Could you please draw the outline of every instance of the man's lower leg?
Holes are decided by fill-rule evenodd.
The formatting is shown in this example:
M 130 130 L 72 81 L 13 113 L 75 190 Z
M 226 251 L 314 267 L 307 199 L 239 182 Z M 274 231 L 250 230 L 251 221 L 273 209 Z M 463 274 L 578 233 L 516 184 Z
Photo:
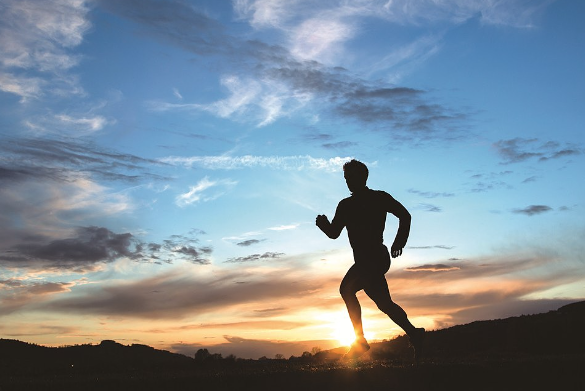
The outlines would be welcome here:
M 364 336 L 363 327 L 361 317 L 361 307 L 355 295 L 349 295 L 343 297 L 353 326 L 356 338 L 348 351 L 344 356 L 344 359 L 354 359 L 362 355 L 370 349 L 370 347 Z

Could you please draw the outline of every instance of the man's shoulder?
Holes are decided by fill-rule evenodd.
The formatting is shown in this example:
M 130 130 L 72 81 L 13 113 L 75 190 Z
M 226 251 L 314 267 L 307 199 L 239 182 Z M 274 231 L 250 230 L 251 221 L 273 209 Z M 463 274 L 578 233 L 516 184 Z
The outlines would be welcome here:
M 371 194 L 375 196 L 375 197 L 388 198 L 388 197 L 393 198 L 388 192 L 381 190 L 370 190 Z
M 343 199 L 339 202 L 338 207 L 342 207 L 342 206 L 350 204 L 352 201 L 352 196 L 350 196 Z

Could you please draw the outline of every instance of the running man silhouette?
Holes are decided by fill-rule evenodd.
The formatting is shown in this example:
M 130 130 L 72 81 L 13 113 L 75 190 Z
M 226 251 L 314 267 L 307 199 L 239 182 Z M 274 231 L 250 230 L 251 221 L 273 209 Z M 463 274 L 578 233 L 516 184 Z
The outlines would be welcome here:
M 406 332 L 415 351 L 415 360 L 419 360 L 422 353 L 422 345 L 425 332 L 425 328 L 415 328 L 408 319 L 406 312 L 397 304 L 392 301 L 385 276 L 390 266 L 391 258 L 387 248 L 383 243 L 383 235 L 387 213 L 391 213 L 399 219 L 399 227 L 391 249 L 392 258 L 400 256 L 409 236 L 411 216 L 405 207 L 386 192 L 369 189 L 366 185 L 368 170 L 366 165 L 355 159 L 345 163 L 343 167 L 345 180 L 351 196 L 339 202 L 333 219 L 330 223 L 326 215 L 317 215 L 316 224 L 330 239 L 337 239 L 344 227 L 346 227 L 355 262 L 347 272 L 340 285 L 340 293 L 345 303 L 356 335 L 356 339 L 344 357 L 350 359 L 356 358 L 368 351 L 370 347 L 364 336 L 361 315 L 361 309 L 356 293 L 362 289 L 376 304 L 380 310 L 386 314 Z

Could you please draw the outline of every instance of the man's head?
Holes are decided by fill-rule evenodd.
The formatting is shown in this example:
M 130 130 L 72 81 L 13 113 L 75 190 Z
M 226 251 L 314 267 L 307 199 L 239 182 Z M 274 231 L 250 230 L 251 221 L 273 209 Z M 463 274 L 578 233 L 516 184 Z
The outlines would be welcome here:
M 352 193 L 365 187 L 369 172 L 367 166 L 363 163 L 354 159 L 343 164 L 344 175 L 348 188 Z

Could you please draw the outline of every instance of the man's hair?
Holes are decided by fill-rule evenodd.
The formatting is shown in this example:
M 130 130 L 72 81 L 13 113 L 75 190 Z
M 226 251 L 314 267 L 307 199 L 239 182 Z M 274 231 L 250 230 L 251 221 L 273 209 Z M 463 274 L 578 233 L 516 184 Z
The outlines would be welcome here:
M 351 161 L 347 162 L 343 165 L 343 171 L 346 172 L 356 175 L 361 178 L 363 178 L 364 182 L 367 180 L 369 172 L 367 166 L 363 163 L 357 160 L 353 159 Z

